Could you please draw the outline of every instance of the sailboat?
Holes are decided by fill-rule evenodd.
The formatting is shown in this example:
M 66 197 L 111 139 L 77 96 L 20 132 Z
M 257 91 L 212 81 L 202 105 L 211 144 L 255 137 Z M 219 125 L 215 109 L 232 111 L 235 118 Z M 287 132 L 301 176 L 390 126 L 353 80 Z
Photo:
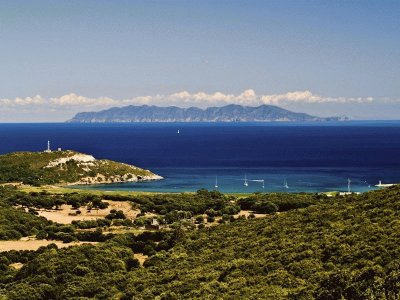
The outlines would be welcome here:
M 284 179 L 284 183 L 283 187 L 287 189 L 289 188 L 288 184 L 286 179 Z
M 265 183 L 264 179 L 257 179 L 253 180 L 249 180 L 249 181 L 258 182 L 262 183 L 262 187 L 264 190 L 265 186 Z
M 181 133 L 180 132 L 179 128 L 177 131 L 177 134 Z
M 383 181 L 379 180 L 379 183 L 374 186 L 379 187 L 390 187 L 394 185 L 396 184 L 390 184 L 392 183 L 385 184 L 381 182 Z
M 246 186 L 247 188 L 248 184 L 248 183 L 246 175 L 245 174 L 244 182 L 244 186 Z
M 348 193 L 351 193 L 351 180 L 352 179 L 348 178 Z
M 216 175 L 215 184 L 214 188 L 215 187 L 216 190 L 218 187 L 218 179 Z

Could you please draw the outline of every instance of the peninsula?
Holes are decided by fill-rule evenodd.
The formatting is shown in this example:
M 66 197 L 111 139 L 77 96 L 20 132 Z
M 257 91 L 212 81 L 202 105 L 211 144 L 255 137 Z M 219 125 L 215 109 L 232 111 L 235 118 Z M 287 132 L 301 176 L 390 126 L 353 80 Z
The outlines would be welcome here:
M 63 151 L 51 151 L 48 149 L 43 152 L 16 152 L 3 155 L 0 155 L 0 183 L 15 182 L 20 182 L 33 185 L 54 184 L 74 185 L 114 183 L 121 182 L 131 182 L 155 180 L 163 179 L 162 177 L 151 172 L 151 171 L 127 164 L 104 159 L 99 160 L 90 155 L 69 150 Z
M 346 118 L 333 117 L 329 118 L 316 117 L 305 113 L 300 113 L 294 112 L 272 105 L 263 105 L 255 107 L 230 104 L 222 107 L 210 107 L 206 109 L 201 109 L 196 107 L 182 108 L 174 106 L 164 107 L 143 105 L 141 106 L 134 106 L 116 107 L 96 112 L 82 112 L 75 115 L 72 119 L 66 122 L 79 123 L 103 123 L 134 122 L 261 122 L 284 121 L 337 121 L 346 120 Z

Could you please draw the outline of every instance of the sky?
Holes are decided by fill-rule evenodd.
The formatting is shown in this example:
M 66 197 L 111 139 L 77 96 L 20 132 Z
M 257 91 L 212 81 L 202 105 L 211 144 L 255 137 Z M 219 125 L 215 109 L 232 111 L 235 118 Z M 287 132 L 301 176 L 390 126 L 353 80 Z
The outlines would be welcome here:
M 277 105 L 292 110 L 322 116 L 347 116 L 354 119 L 400 119 L 400 1 L 376 0 L 343 1 L 305 0 L 287 1 L 232 1 L 212 0 L 192 1 L 74 0 L 44 1 L 0 0 L 0 122 L 61 122 L 71 118 L 79 111 L 96 111 L 115 106 L 152 104 L 161 106 L 200 107 L 219 106 L 231 103 L 255 106 L 263 104 Z

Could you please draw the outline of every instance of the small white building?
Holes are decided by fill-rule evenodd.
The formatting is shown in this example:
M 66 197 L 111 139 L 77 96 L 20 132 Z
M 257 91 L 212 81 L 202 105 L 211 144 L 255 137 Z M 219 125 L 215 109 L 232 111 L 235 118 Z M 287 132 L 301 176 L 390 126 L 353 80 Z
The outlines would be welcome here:
M 155 218 L 153 218 L 151 224 L 146 225 L 145 228 L 147 229 L 154 230 L 158 230 L 160 229 L 160 225 L 157 219 Z

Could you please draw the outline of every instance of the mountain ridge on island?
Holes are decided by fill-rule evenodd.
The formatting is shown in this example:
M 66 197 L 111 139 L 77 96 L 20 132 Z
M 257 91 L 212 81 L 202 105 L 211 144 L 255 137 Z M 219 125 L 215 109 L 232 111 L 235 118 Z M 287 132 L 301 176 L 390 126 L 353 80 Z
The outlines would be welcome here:
M 85 154 L 70 150 L 60 151 L 53 151 L 49 150 L 41 152 L 16 152 L 0 155 L 0 183 L 4 183 L 17 182 L 25 184 L 38 185 L 75 185 L 98 184 L 147 181 L 163 179 L 162 177 L 147 170 L 131 165 L 104 159 L 96 159 L 91 155 Z
M 221 107 L 211 107 L 204 109 L 195 107 L 183 108 L 172 106 L 165 107 L 144 105 L 138 106 L 133 105 L 121 107 L 114 107 L 104 110 L 96 112 L 82 112 L 78 113 L 71 119 L 66 122 L 73 123 L 99 123 L 138 122 L 261 122 L 284 121 L 342 121 L 348 119 L 341 117 L 329 117 L 327 118 L 314 116 L 304 113 L 293 112 L 273 105 L 263 105 L 255 107 L 231 104 Z

